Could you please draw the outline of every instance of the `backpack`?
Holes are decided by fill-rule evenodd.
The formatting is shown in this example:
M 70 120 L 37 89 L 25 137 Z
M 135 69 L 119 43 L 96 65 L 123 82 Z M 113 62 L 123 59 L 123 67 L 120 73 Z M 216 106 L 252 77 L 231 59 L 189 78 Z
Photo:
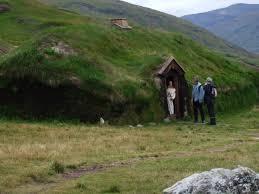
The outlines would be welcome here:
M 218 94 L 215 86 L 211 85 L 208 86 L 207 84 L 207 89 L 206 87 L 207 93 L 210 93 L 208 95 L 213 98 L 216 98 Z

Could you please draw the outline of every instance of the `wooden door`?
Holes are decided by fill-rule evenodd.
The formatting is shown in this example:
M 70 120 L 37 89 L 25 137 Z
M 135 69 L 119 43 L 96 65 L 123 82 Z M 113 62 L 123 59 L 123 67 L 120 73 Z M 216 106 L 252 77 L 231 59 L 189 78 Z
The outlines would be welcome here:
M 174 82 L 176 90 L 175 106 L 175 113 L 177 118 L 180 118 L 181 117 L 180 102 L 180 85 L 178 77 L 177 76 L 174 78 Z

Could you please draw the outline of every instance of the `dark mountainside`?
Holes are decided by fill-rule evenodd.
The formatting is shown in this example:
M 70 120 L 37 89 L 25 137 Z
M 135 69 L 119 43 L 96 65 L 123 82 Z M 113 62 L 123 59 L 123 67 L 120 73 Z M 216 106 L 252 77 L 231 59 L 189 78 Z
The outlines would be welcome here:
M 92 16 L 96 18 L 104 18 L 106 21 L 110 18 L 115 17 L 125 17 L 127 18 L 136 25 L 140 25 L 145 27 L 154 28 L 159 28 L 168 31 L 176 32 L 181 33 L 206 46 L 222 53 L 243 58 L 245 56 L 249 58 L 255 58 L 253 56 L 243 49 L 237 46 L 218 37 L 204 29 L 194 25 L 189 22 L 177 17 L 154 10 L 147 8 L 127 3 L 127 2 L 116 0 L 51 0 L 39 0 L 42 2 L 58 6 L 61 9 L 72 11 L 78 13 L 82 15 Z M 255 63 L 253 60 L 251 63 Z
M 251 52 L 259 54 L 259 4 L 237 4 L 226 8 L 199 14 L 189 15 L 182 17 L 185 19 L 197 25 L 205 28 L 211 32 L 222 38 L 235 44 Z

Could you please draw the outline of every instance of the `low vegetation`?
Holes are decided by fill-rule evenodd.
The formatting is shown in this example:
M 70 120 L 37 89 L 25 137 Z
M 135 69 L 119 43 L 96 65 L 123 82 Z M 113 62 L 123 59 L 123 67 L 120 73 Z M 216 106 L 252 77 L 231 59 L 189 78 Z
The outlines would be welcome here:
M 209 169 L 216 166 L 223 167 L 234 167 L 239 164 L 250 167 L 258 171 L 258 115 L 258 107 L 248 112 L 255 105 L 259 81 L 258 74 L 236 59 L 226 58 L 221 54 L 216 53 L 180 34 L 156 29 L 151 30 L 144 27 L 136 26 L 130 31 L 123 31 L 95 18 L 85 17 L 42 4 L 35 0 L 1 0 L 11 8 L 8 12 L 0 13 L 0 47 L 9 48 L 0 55 L 0 110 L 1 114 L 0 129 L 0 193 L 133 193 L 161 193 L 162 189 L 182 178 L 195 172 Z M 220 96 L 217 100 L 217 110 L 226 117 L 219 119 L 219 126 L 194 125 L 190 122 L 174 122 L 170 124 L 160 124 L 165 115 L 159 102 L 159 96 L 153 82 L 153 72 L 170 56 L 174 56 L 186 71 L 186 78 L 190 87 L 194 75 L 199 75 L 203 80 L 208 76 L 212 76 L 217 84 Z M 133 124 L 143 123 L 145 128 L 134 128 L 123 125 L 110 125 L 98 126 L 90 124 L 86 125 L 79 121 L 96 122 L 102 116 L 111 123 L 122 124 L 128 123 Z M 234 112 L 235 116 L 227 117 Z M 147 124 L 150 120 L 154 123 Z
M 202 44 L 212 49 L 224 54 L 228 53 L 229 55 L 242 58 L 246 60 L 246 61 L 252 58 L 256 59 L 255 62 L 259 65 L 259 59 L 252 55 L 247 52 L 247 51 L 236 46 L 219 38 L 213 34 L 207 31 L 202 28 L 196 26 L 189 22 L 177 17 L 144 7 L 133 5 L 123 1 L 103 0 L 77 0 L 76 2 L 72 0 L 40 0 L 40 1 L 50 5 L 54 5 L 59 8 L 63 10 L 71 11 L 83 15 L 92 17 L 97 18 L 102 22 L 107 20 L 107 18 L 128 18 L 132 24 L 145 27 L 154 29 L 154 28 L 172 32 L 180 33 L 185 35 Z
M 241 112 L 234 115 L 224 115 L 224 119 L 220 117 L 218 126 L 214 127 L 203 125 L 196 125 L 186 122 L 179 122 L 168 124 L 159 124 L 152 126 L 147 125 L 143 128 L 130 128 L 126 126 L 117 127 L 111 126 L 99 127 L 73 123 L 48 122 L 44 123 L 2 120 L 0 124 L 0 177 L 5 177 L 0 179 L 0 192 L 15 193 L 92 193 L 160 193 L 164 188 L 193 173 L 211 169 L 217 167 L 233 168 L 239 165 L 247 166 L 259 172 L 258 138 L 259 133 L 258 108 L 252 110 Z

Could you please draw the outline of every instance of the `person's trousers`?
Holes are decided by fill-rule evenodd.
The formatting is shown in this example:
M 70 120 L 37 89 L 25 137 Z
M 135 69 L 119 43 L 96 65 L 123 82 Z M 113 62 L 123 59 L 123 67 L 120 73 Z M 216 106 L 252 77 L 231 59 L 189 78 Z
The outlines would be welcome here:
M 216 119 L 214 105 L 214 101 L 210 101 L 208 102 L 207 103 L 207 107 L 210 118 L 210 125 L 216 125 Z
M 201 104 L 198 100 L 197 102 L 193 102 L 194 114 L 194 122 L 198 122 L 198 113 L 200 112 L 201 117 L 201 121 L 203 122 L 205 121 L 205 117 L 203 109 L 202 102 Z

